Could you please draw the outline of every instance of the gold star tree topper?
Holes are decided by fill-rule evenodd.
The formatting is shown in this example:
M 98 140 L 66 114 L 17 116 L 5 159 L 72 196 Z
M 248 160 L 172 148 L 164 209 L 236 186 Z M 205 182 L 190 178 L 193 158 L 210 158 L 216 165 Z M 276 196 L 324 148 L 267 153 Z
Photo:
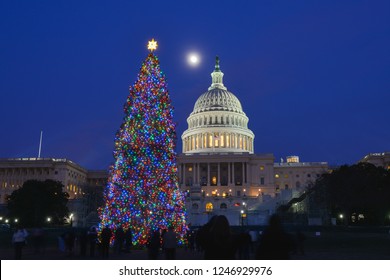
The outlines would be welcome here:
M 149 40 L 148 43 L 147 47 L 150 52 L 152 52 L 156 50 L 158 46 L 157 41 L 156 42 L 153 38 L 150 42 Z

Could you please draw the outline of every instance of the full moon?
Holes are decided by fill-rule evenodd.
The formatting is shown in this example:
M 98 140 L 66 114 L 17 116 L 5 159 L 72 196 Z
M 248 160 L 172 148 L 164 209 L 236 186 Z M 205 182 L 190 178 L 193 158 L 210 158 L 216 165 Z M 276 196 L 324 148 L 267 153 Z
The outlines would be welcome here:
M 190 53 L 187 57 L 188 63 L 192 66 L 197 66 L 199 64 L 200 60 L 199 55 L 195 53 Z

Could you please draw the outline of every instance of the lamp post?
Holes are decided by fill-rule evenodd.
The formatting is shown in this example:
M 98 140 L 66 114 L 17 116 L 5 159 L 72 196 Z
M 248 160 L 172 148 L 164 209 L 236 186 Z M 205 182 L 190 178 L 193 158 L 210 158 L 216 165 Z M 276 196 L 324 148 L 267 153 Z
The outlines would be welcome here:
M 343 214 L 339 214 L 339 219 L 340 217 L 341 224 L 344 224 L 343 218 L 344 220 L 344 215 Z

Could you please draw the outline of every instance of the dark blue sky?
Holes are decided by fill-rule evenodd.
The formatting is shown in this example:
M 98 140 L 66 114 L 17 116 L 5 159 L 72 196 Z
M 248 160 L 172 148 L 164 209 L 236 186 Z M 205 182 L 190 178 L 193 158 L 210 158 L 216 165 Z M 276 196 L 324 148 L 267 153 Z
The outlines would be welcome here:
M 166 76 L 178 126 L 178 150 L 181 151 L 180 136 L 187 127 L 186 120 L 196 100 L 210 86 L 215 54 L 220 56 L 225 86 L 240 99 L 249 120 L 249 127 L 255 134 L 255 153 L 274 153 L 276 160 L 289 155 L 299 155 L 302 161 L 327 161 L 331 164 L 354 163 L 368 153 L 390 151 L 390 1 L 378 1 L 293 1 L 289 0 L 249 1 L 72 1 L 0 1 L 0 157 L 37 157 L 40 130 L 44 131 L 42 156 L 68 158 L 87 168 L 104 169 L 113 161 L 112 153 L 115 133 L 122 121 L 124 103 L 128 94 L 128 87 L 133 84 L 143 61 L 147 57 L 146 42 L 153 37 L 159 42 L 158 56 Z M 186 60 L 187 53 L 194 50 L 202 54 L 202 63 L 196 68 L 188 67 Z

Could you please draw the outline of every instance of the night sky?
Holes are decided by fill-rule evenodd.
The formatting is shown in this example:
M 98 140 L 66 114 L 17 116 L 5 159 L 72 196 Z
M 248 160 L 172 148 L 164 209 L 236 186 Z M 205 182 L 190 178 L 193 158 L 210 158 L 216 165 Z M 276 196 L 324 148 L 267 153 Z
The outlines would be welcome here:
M 175 111 L 175 120 L 178 124 L 178 152 L 181 152 L 181 134 L 187 127 L 186 119 L 192 111 L 195 101 L 210 85 L 216 54 L 220 57 L 225 86 L 238 97 L 249 120 L 249 127 L 255 134 L 255 153 L 274 153 L 276 162 L 289 155 L 299 155 L 302 161 L 326 161 L 333 165 L 354 163 L 368 153 L 390 151 L 390 4 L 389 0 L 313 1 L 270 0 L 266 1 L 93 1 L 53 0 L 37 1 L 0 1 L 0 158 L 21 157 L 37 157 L 40 131 L 43 130 L 42 157 L 67 158 L 89 169 L 106 169 L 113 159 L 114 136 L 122 121 L 124 103 L 128 94 L 128 87 L 134 83 L 141 66 L 148 53 L 145 45 L 153 37 L 159 42 L 157 55 L 168 81 L 168 87 Z M 189 66 L 185 57 L 191 50 L 201 54 L 201 62 L 197 68 Z

